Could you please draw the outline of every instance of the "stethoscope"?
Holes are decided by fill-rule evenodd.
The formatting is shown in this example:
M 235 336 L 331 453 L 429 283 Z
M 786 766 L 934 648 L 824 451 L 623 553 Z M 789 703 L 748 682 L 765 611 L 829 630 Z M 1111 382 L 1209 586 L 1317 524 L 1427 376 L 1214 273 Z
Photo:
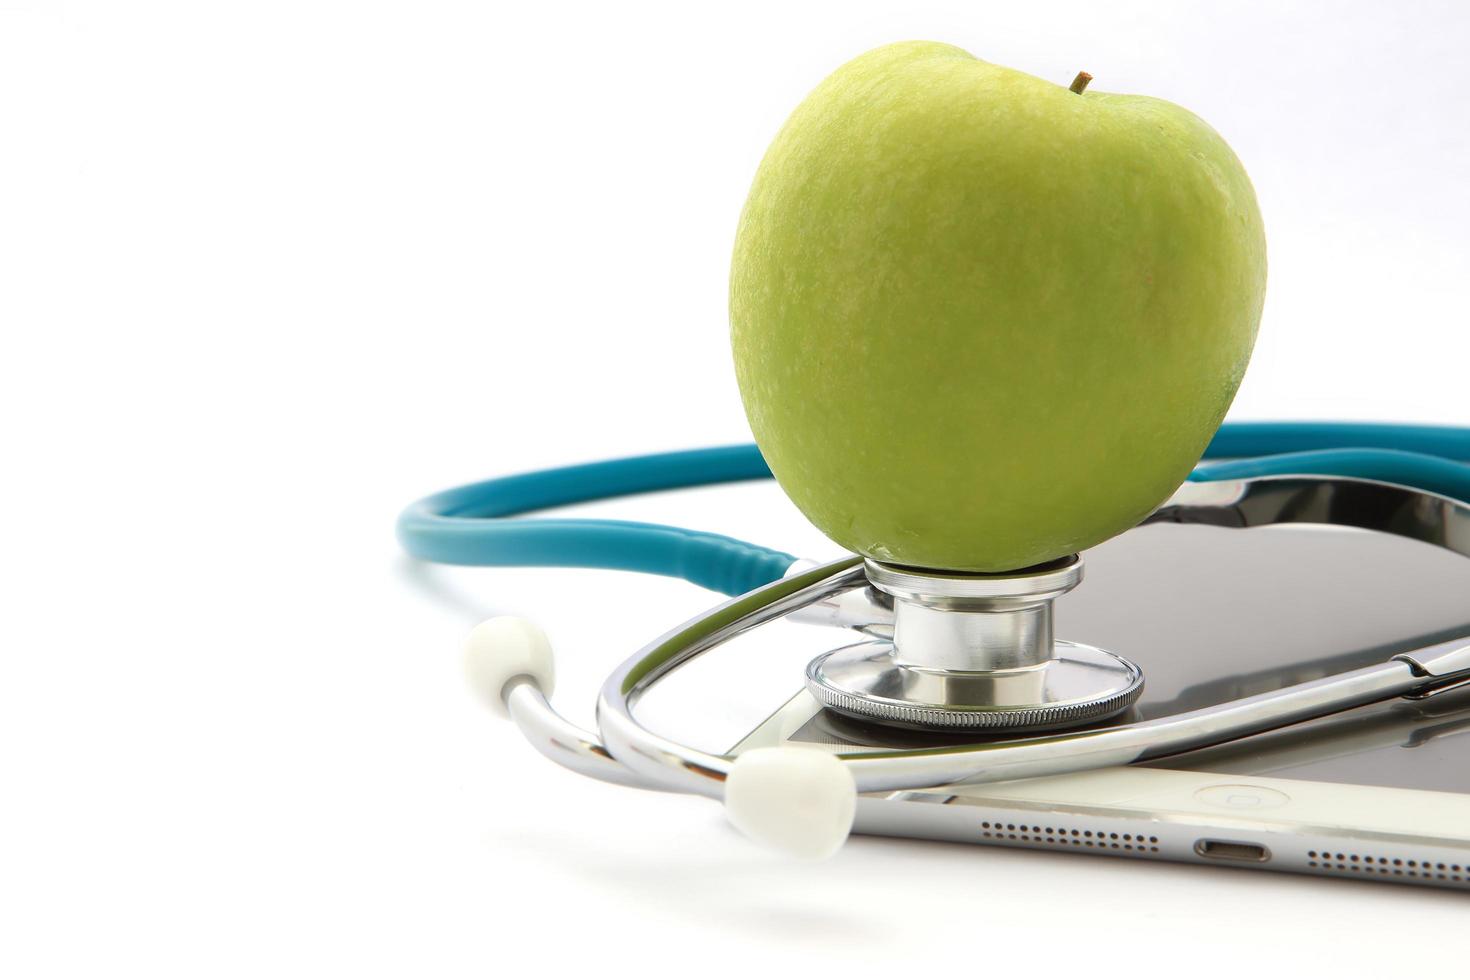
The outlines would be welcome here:
M 632 521 L 523 517 L 537 510 L 642 493 L 771 477 L 754 444 L 604 461 L 505 477 L 445 491 L 411 505 L 398 520 L 400 542 L 415 558 L 460 565 L 596 567 L 674 576 L 734 597 L 651 642 L 608 675 L 598 698 L 596 734 L 572 725 L 549 705 L 555 671 L 550 646 L 539 628 L 517 617 L 497 617 L 475 627 L 466 644 L 466 668 L 473 687 L 494 711 L 513 720 L 537 750 L 569 769 L 603 781 L 722 799 L 731 822 L 755 840 L 794 854 L 817 857 L 835 852 L 851 831 L 858 795 L 1052 775 L 1161 758 L 1394 698 L 1423 699 L 1470 683 L 1470 646 L 1461 640 L 1395 656 L 1384 662 L 1173 716 L 1109 726 L 1143 691 L 1143 671 L 1122 656 L 1052 635 L 1052 603 L 1083 578 L 1080 555 L 1011 574 L 987 575 L 907 568 L 852 556 L 821 564 L 717 534 Z M 1470 429 L 1378 423 L 1225 423 L 1184 485 L 1143 523 L 1205 524 L 1235 529 L 1291 524 L 1332 525 L 1395 535 L 1470 555 Z M 805 688 L 822 708 L 865 723 L 947 734 L 949 743 L 921 748 L 839 754 L 791 746 L 752 749 L 735 756 L 702 752 L 648 730 L 633 715 L 640 699 L 677 669 L 738 635 L 782 618 L 853 630 L 858 639 L 807 664 Z

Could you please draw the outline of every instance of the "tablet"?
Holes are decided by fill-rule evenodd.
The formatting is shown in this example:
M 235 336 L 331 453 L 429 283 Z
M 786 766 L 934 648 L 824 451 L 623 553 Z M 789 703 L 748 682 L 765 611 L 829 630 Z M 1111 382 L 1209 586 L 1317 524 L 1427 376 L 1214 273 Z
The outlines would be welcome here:
M 1235 867 L 1470 888 L 1470 693 L 1470 689 L 1417 702 L 1399 700 L 1140 765 L 1028 780 L 862 796 L 855 832 Z M 1190 525 L 1148 525 L 1086 553 L 1086 581 L 1056 604 L 1057 636 L 1106 648 L 1141 665 L 1147 688 L 1131 713 L 1109 724 L 1172 715 L 1383 661 L 1395 654 L 1453 642 L 1470 644 L 1470 561 L 1442 548 L 1370 531 L 1298 525 L 1241 530 Z M 824 711 L 803 691 L 737 742 L 732 752 L 763 745 L 799 744 L 847 752 L 933 744 L 939 738 L 861 723 Z

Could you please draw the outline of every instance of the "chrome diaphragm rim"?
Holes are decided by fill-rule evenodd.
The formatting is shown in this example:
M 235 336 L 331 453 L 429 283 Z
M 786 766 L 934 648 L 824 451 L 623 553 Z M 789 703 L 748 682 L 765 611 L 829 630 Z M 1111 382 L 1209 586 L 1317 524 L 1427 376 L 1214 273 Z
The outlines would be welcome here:
M 869 641 L 834 650 L 811 661 L 806 670 L 806 689 L 823 707 L 849 717 L 892 726 L 924 730 L 1032 732 L 1074 727 L 1110 718 L 1129 709 L 1143 692 L 1144 678 L 1141 669 L 1131 661 L 1095 647 L 1056 640 L 1054 658 L 1037 666 L 982 672 L 931 671 L 895 661 L 893 645 L 886 641 Z M 1016 696 L 1024 690 L 1032 696 Z

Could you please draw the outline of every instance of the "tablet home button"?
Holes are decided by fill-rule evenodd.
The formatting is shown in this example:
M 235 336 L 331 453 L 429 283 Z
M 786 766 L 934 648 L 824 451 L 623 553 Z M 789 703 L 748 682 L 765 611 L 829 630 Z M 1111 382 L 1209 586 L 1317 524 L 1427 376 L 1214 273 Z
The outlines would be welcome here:
M 1283 806 L 1291 801 L 1286 794 L 1270 788 L 1246 784 L 1221 784 L 1203 788 L 1194 793 L 1197 799 L 1207 804 L 1229 810 L 1252 810 L 1269 809 Z

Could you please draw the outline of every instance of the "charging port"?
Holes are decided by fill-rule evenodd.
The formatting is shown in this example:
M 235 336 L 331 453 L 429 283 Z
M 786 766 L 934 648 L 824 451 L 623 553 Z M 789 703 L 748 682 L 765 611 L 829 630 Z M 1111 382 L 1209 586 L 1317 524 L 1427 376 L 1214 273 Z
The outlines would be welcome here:
M 1269 860 L 1271 855 L 1268 849 L 1261 845 L 1253 843 L 1205 839 L 1195 841 L 1194 850 L 1199 856 L 1214 860 L 1261 863 Z

